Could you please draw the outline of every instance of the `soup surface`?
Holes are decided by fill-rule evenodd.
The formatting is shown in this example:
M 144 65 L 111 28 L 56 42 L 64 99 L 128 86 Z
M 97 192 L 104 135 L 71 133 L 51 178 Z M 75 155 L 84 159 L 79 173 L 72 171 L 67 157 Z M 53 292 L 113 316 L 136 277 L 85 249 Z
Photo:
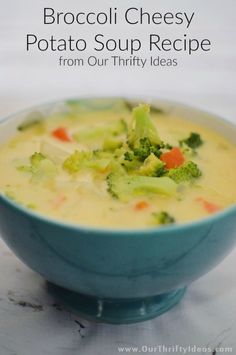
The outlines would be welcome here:
M 47 216 L 83 225 L 123 228 L 136 228 L 160 226 L 172 223 L 178 223 L 198 219 L 219 211 L 236 202 L 236 147 L 214 131 L 144 104 L 135 107 L 124 101 L 111 108 L 92 109 L 81 107 L 79 102 L 68 102 L 68 109 L 60 113 L 51 114 L 45 118 L 36 113 L 18 127 L 18 133 L 9 141 L 0 147 L 0 191 L 18 203 Z

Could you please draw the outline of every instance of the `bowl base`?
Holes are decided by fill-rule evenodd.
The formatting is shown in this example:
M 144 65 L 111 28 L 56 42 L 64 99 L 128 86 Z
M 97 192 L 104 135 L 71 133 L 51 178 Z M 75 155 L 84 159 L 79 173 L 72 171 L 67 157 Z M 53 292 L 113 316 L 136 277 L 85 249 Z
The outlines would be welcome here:
M 55 297 L 58 301 L 73 312 L 86 319 L 99 322 L 115 324 L 124 324 L 140 322 L 156 317 L 167 311 L 179 302 L 183 296 L 186 290 L 186 288 L 175 290 L 171 292 L 150 297 L 134 299 L 107 299 L 97 298 L 77 293 L 63 288 L 50 283 L 48 286 L 49 290 Z

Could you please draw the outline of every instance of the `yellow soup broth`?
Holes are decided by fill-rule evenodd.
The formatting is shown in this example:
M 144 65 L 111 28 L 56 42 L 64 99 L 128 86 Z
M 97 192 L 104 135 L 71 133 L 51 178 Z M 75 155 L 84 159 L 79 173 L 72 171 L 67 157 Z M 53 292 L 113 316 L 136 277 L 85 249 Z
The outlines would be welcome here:
M 24 127 L 8 142 L 0 147 L 0 191 L 18 203 L 46 216 L 82 225 L 121 228 L 139 228 L 161 226 L 162 222 L 156 216 L 163 212 L 174 218 L 170 223 L 182 223 L 202 218 L 228 207 L 236 202 L 236 147 L 222 136 L 211 130 L 187 120 L 164 113 L 145 110 L 162 142 L 169 143 L 155 156 L 163 166 L 162 176 L 150 175 L 157 180 L 169 175 L 163 156 L 175 147 L 179 149 L 185 162 L 190 161 L 196 164 L 201 172 L 200 176 L 186 181 L 176 183 L 176 191 L 171 194 L 153 191 L 147 187 L 142 192 L 142 187 L 129 194 L 129 184 L 125 187 L 121 198 L 109 189 L 109 176 L 120 174 L 120 180 L 127 176 L 132 178 L 143 176 L 142 169 L 146 159 L 137 162 L 137 166 L 127 168 L 126 164 L 132 165 L 130 159 L 134 156 L 135 148 L 128 144 L 130 132 L 135 130 L 134 113 L 125 108 L 119 112 L 107 110 L 74 114 L 51 115 L 41 122 Z M 201 144 L 194 150 L 183 142 L 194 132 L 201 136 Z M 76 150 L 78 155 L 73 155 Z M 124 154 L 128 151 L 130 155 Z

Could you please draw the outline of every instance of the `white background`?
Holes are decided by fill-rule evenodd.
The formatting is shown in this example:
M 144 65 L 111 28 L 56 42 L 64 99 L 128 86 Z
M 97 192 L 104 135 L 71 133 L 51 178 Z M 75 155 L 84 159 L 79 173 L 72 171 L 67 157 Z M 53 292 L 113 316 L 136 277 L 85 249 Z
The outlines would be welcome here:
M 97 2 L 90 0 L 85 2 L 73 0 L 42 1 L 10 0 L 6 2 L 1 1 L 0 22 L 0 118 L 22 109 L 40 103 L 67 97 L 116 95 L 129 96 L 162 97 L 187 103 L 218 114 L 236 123 L 236 42 L 235 38 L 236 26 L 236 0 L 210 0 L 202 1 L 186 0 L 134 1 L 129 5 L 126 0 L 114 1 L 104 0 Z M 180 305 L 157 319 L 136 325 L 122 326 L 109 326 L 81 321 L 85 326 L 81 336 L 74 316 L 64 311 L 58 311 L 52 305 L 54 301 L 46 291 L 43 280 L 24 266 L 1 241 L 0 246 L 0 355 L 69 355 L 80 354 L 87 355 L 118 354 L 118 346 L 146 345 L 150 346 L 179 344 L 184 346 L 193 345 L 215 347 L 219 345 L 234 348 L 232 354 L 236 353 L 236 306 L 235 251 L 213 271 L 192 285 Z M 212 39 L 212 52 L 194 55 L 190 58 L 185 55 L 178 55 L 179 66 L 175 68 L 101 68 L 78 67 L 62 68 L 58 66 L 58 54 L 52 53 L 26 52 L 26 33 L 34 33 L 41 37 L 47 37 L 52 34 L 62 38 L 71 34 L 76 37 L 83 36 L 90 38 L 96 33 L 123 38 L 135 36 L 144 39 L 149 32 L 178 37 L 184 34 Z M 42 11 L 44 6 L 53 7 L 59 11 L 103 10 L 113 6 L 119 7 L 120 12 L 129 6 L 143 7 L 153 12 L 178 11 L 195 12 L 194 22 L 189 30 L 179 27 L 137 26 L 133 27 L 122 24 L 115 26 L 43 26 Z M 21 307 L 14 303 L 23 300 L 43 305 L 43 311 L 35 311 L 29 307 Z M 174 53 L 162 55 L 166 57 L 175 57 Z

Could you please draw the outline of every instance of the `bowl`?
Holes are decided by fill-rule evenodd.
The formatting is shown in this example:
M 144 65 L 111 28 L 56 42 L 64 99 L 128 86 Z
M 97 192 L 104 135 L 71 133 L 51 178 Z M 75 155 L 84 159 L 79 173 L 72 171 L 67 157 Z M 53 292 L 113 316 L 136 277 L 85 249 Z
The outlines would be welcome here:
M 49 289 L 59 301 L 65 304 L 75 312 L 86 318 L 109 323 L 129 323 L 147 320 L 163 313 L 180 301 L 188 285 L 212 269 L 231 251 L 236 240 L 236 209 L 235 205 L 209 217 L 189 223 L 169 226 L 161 228 L 152 228 L 139 230 L 111 229 L 87 227 L 54 220 L 25 208 L 0 194 L 0 233 L 5 242 L 22 261 L 48 281 Z M 108 98 L 104 99 L 84 99 L 51 103 L 16 114 L 0 122 L 0 138 L 1 144 L 15 134 L 17 125 L 32 116 L 46 117 L 50 112 L 64 112 L 72 108 L 78 110 L 99 110 L 105 107 L 118 107 L 121 98 Z M 231 141 L 235 143 L 236 127 L 220 118 L 205 112 L 175 103 L 161 100 L 153 100 L 152 104 L 208 127 L 219 132 Z

